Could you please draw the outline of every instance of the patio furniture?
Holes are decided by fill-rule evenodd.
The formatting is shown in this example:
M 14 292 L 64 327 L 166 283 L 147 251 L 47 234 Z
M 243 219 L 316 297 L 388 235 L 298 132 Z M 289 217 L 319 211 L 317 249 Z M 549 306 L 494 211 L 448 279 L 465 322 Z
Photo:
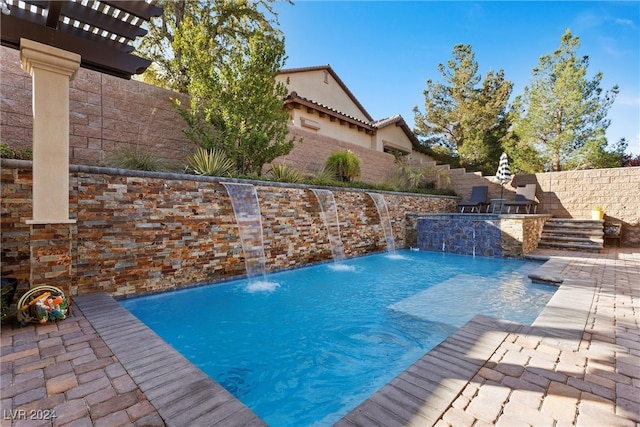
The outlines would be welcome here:
M 488 207 L 487 198 L 488 190 L 488 186 L 473 186 L 472 189 L 470 200 L 465 202 L 460 202 L 458 205 L 462 214 L 468 206 L 471 210 L 471 212 L 477 211 L 478 213 L 481 212 L 483 205 Z
M 518 186 L 516 189 L 516 196 L 514 201 L 508 201 L 503 204 L 507 207 L 507 212 L 510 213 L 512 206 L 516 208 L 516 213 L 518 213 L 520 207 L 524 207 L 527 214 L 531 212 L 532 206 L 535 214 L 537 211 L 537 207 L 538 203 L 535 199 L 537 185 L 535 184 L 527 184 L 523 186 Z
M 621 245 L 621 230 L 622 224 L 618 222 L 604 222 L 604 241 L 605 245 L 608 239 L 617 241 L 617 246 L 620 247 Z

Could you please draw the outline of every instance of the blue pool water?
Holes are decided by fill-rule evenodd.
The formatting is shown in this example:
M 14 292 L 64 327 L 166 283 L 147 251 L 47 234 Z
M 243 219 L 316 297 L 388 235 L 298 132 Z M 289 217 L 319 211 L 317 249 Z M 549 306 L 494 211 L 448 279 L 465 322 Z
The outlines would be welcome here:
M 271 274 L 266 282 L 250 282 L 242 280 L 162 294 L 125 300 L 121 304 L 272 426 L 331 425 L 418 359 L 478 313 L 531 325 L 556 290 L 553 286 L 532 284 L 526 276 L 540 264 L 512 259 L 475 257 L 445 253 L 401 250 L 394 255 L 378 254 L 348 260 L 338 265 L 324 264 Z

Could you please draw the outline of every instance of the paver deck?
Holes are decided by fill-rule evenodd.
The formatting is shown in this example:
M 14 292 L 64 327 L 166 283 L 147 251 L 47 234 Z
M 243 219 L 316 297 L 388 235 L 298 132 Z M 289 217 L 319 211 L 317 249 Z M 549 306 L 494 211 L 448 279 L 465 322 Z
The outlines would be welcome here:
M 560 288 L 533 325 L 524 326 L 479 315 L 339 421 L 338 426 L 375 426 L 590 425 L 636 426 L 640 420 L 640 249 L 609 248 L 602 254 L 550 251 L 537 251 L 533 256 L 551 259 L 537 271 L 534 278 L 560 282 Z M 131 425 L 208 426 L 265 425 L 258 417 L 104 293 L 76 297 L 74 314 L 58 324 L 1 328 L 1 426 L 102 426 Z

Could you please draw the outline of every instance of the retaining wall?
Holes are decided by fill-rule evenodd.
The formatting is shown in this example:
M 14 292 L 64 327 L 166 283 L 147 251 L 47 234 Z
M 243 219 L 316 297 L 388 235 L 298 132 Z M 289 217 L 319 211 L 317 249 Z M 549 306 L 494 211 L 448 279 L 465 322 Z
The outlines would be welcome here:
M 94 167 L 72 166 L 70 172 L 70 217 L 75 224 L 26 224 L 25 219 L 31 218 L 31 194 L 32 176 L 31 161 L 2 160 L 2 275 L 16 277 L 24 287 L 42 284 L 60 286 L 72 295 L 104 291 L 116 296 L 157 291 L 240 276 L 246 273 L 242 247 L 230 199 L 220 179 L 173 174 L 126 171 Z M 310 187 L 253 181 L 259 199 L 268 272 L 332 259 L 331 248 L 319 205 Z M 365 191 L 334 189 L 343 245 L 347 257 L 386 250 L 386 241 L 374 201 Z M 455 212 L 458 198 L 384 192 L 397 247 L 405 247 L 406 214 L 410 212 Z
M 184 122 L 172 105 L 171 98 L 178 98 L 185 102 L 187 98 L 174 92 L 132 80 L 127 80 L 80 68 L 71 82 L 69 95 L 70 121 L 70 163 L 96 165 L 105 160 L 106 156 L 120 148 L 127 147 L 137 148 L 141 153 L 152 153 L 159 158 L 172 162 L 184 164 L 185 155 L 191 147 L 183 132 Z M 2 46 L 0 50 L 0 70 L 2 81 L 0 88 L 0 122 L 2 141 L 14 147 L 32 147 L 32 80 L 30 75 L 20 68 L 20 51 Z
M 591 208 L 595 205 L 602 205 L 605 209 L 605 221 L 613 221 L 622 223 L 622 246 L 640 247 L 640 166 L 619 168 L 556 172 L 513 176 L 513 180 L 504 186 L 504 198 L 511 200 L 515 199 L 515 186 L 533 183 L 537 185 L 536 198 L 540 202 L 537 212 L 551 215 L 558 218 L 591 219 Z M 485 177 L 478 173 L 464 173 L 464 170 L 451 170 L 451 187 L 465 200 L 469 200 L 472 186 L 485 185 L 489 186 L 489 198 L 498 198 L 501 194 L 501 186 L 493 182 L 493 177 Z
M 183 105 L 188 105 L 188 98 L 175 92 L 152 86 L 136 80 L 126 80 L 80 68 L 70 84 L 70 164 L 101 165 L 111 154 L 124 147 L 129 147 L 165 160 L 180 169 L 185 168 L 187 155 L 195 148 L 183 132 L 186 124 L 173 105 L 171 99 L 179 98 Z M 0 73 L 2 81 L 0 88 L 0 118 L 1 140 L 13 147 L 22 148 L 32 146 L 32 84 L 30 75 L 21 69 L 18 50 L 1 46 L 0 51 Z M 285 162 L 301 171 L 318 172 L 331 153 L 349 148 L 361 159 L 362 181 L 372 183 L 382 182 L 393 172 L 395 165 L 393 155 L 324 136 L 290 126 L 290 136 L 303 137 L 303 142 L 296 144 L 289 155 L 277 159 L 276 162 Z

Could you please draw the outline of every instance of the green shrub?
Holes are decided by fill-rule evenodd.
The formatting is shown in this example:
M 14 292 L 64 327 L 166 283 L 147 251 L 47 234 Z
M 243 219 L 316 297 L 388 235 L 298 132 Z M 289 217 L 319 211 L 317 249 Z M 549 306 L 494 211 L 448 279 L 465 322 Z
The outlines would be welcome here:
M 349 182 L 355 181 L 361 175 L 360 161 L 354 153 L 348 149 L 347 150 L 336 152 L 330 155 L 325 162 L 325 169 L 329 170 L 334 172 L 335 176 L 338 181 Z
M 188 171 L 197 175 L 216 176 L 231 176 L 234 172 L 234 165 L 232 160 L 228 158 L 224 151 L 217 149 L 208 150 L 200 147 L 188 158 Z
M 3 158 L 25 160 L 32 160 L 32 148 L 15 148 L 8 145 L 3 142 L 0 142 L 0 157 Z
M 116 150 L 105 158 L 104 165 L 108 167 L 123 169 L 149 171 L 170 171 L 174 169 L 168 162 L 163 159 L 159 158 L 153 153 L 148 151 L 144 151 L 137 146 L 127 145 Z

